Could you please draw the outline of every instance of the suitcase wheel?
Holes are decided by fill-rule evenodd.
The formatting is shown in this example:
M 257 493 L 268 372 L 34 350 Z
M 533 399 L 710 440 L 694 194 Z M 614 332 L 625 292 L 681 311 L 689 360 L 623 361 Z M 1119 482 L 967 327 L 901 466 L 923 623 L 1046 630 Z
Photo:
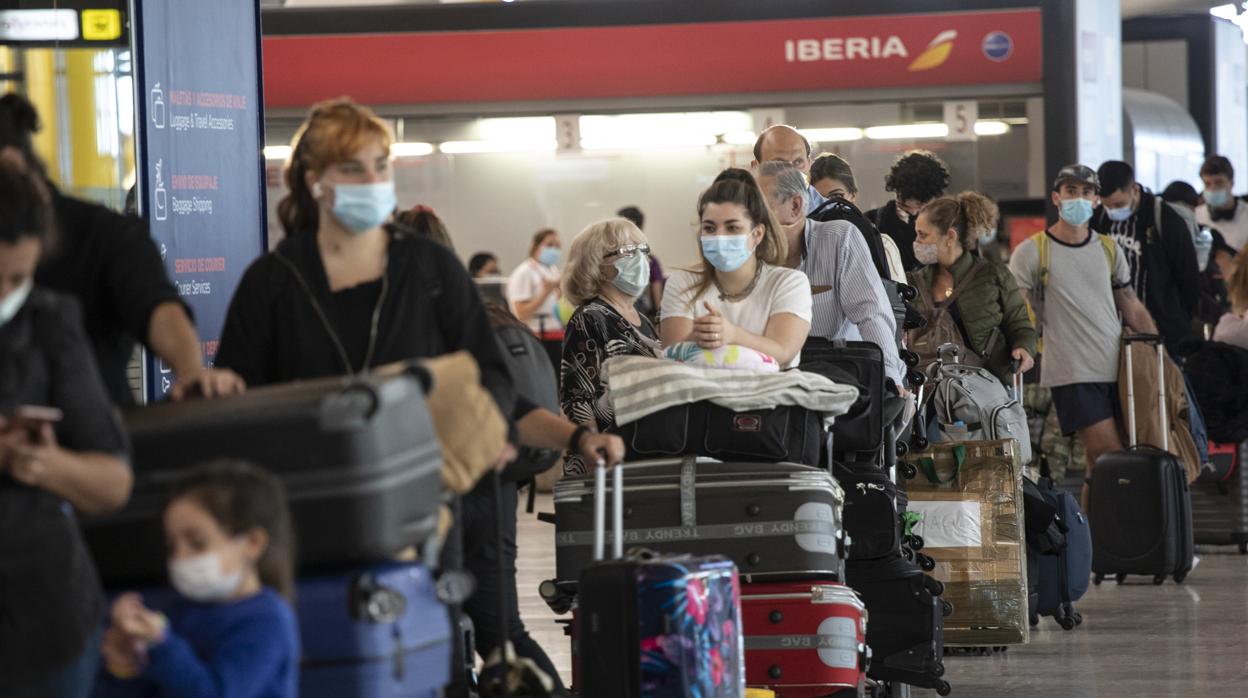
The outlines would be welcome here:
M 920 358 L 918 354 L 909 350 L 903 350 L 900 354 L 901 359 L 909 368 L 913 368 L 917 367 L 920 361 Z
M 1185 572 L 1181 572 L 1174 575 L 1174 580 L 1176 584 L 1182 584 L 1188 574 Z
M 931 672 L 933 676 L 938 677 L 942 677 L 945 673 L 945 668 L 942 661 L 942 663 L 938 663 L 933 667 Z
M 899 465 L 903 478 L 909 480 L 914 479 L 917 475 L 917 469 L 912 463 L 903 463 Z M 926 439 L 923 439 L 924 445 L 919 446 L 916 443 L 916 447 L 922 449 L 926 448 Z
M 923 537 L 913 534 L 908 537 L 908 542 L 911 548 L 916 551 L 922 550 L 924 546 Z
M 1105 575 L 1100 573 L 1096 573 L 1093 579 L 1093 583 L 1098 586 L 1104 581 Z
M 1029 623 L 1031 627 L 1036 627 L 1039 625 L 1040 619 L 1037 614 L 1029 614 Z
M 950 684 L 947 681 L 941 680 L 936 684 L 935 688 L 937 692 L 941 696 L 947 696 L 951 694 L 952 689 Z
M 898 441 L 896 444 L 896 453 L 898 458 L 904 458 L 909 452 L 909 444 L 904 441 Z
M 946 600 L 941 600 L 942 608 L 942 612 L 944 617 L 950 616 L 954 611 L 954 607 L 952 603 Z
M 1072 616 L 1077 626 L 1082 625 L 1083 617 L 1080 613 L 1076 612 L 1072 614 Z
M 928 556 L 921 554 L 916 554 L 916 560 L 921 568 L 926 572 L 931 571 L 935 569 L 936 563 L 934 559 Z
M 1116 579 L 1116 583 L 1120 585 L 1124 583 L 1128 575 L 1125 573 L 1118 573 L 1115 578 Z
M 1063 615 L 1057 618 L 1058 623 L 1064 630 L 1069 631 L 1074 629 L 1078 623 L 1071 617 Z
M 1162 574 L 1163 575 L 1155 575 L 1153 579 L 1154 585 L 1163 585 L 1166 579 L 1166 575 Z

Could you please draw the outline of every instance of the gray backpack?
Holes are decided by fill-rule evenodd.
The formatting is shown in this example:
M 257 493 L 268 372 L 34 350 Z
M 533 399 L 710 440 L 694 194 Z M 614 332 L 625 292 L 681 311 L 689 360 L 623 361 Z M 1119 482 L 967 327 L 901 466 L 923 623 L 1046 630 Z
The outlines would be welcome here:
M 976 441 L 1013 439 L 1017 441 L 1022 465 L 1027 465 L 1032 460 L 1032 448 L 1025 411 L 1021 403 L 1009 395 L 996 377 L 986 369 L 962 364 L 944 364 L 939 369 L 933 402 L 940 427 L 940 441 Z

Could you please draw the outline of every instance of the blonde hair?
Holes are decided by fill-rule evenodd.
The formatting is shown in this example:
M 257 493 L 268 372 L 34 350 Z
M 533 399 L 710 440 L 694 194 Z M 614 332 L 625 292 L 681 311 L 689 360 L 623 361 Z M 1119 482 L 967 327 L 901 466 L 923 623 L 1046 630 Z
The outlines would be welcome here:
M 995 230 L 999 217 L 998 206 L 987 197 L 974 191 L 965 191 L 954 197 L 940 197 L 928 203 L 920 211 L 920 215 L 926 215 L 929 222 L 940 230 L 941 236 L 951 229 L 957 232 L 959 242 L 965 250 L 970 250 L 974 245 L 980 233 L 987 230 Z
M 612 218 L 589 225 L 572 240 L 562 280 L 562 291 L 566 299 L 574 306 L 579 306 L 598 295 L 605 280 L 603 265 L 608 254 L 621 247 L 630 244 L 649 244 L 644 234 L 633 222 L 623 218 Z
M 1243 315 L 1248 309 L 1248 254 L 1237 254 L 1234 259 L 1231 273 L 1227 281 L 1228 298 L 1231 302 L 1232 310 L 1236 315 Z
M 369 109 L 346 98 L 316 104 L 293 138 L 291 155 L 286 165 L 284 177 L 290 193 L 278 204 L 278 217 L 288 236 L 305 231 L 314 231 L 319 225 L 319 206 L 306 181 L 307 172 L 319 174 L 334 164 L 348 160 L 352 155 L 371 142 L 378 141 L 388 154 L 393 139 L 387 126 Z

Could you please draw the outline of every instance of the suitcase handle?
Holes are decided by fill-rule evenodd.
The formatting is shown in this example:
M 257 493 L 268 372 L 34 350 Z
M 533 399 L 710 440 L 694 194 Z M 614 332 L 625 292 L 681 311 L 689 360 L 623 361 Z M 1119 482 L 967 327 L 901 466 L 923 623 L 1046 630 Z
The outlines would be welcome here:
M 1162 451 L 1169 451 L 1169 435 L 1168 410 L 1166 390 L 1165 349 L 1163 338 L 1158 335 L 1127 335 L 1122 338 L 1122 351 L 1126 352 L 1129 447 L 1138 445 L 1137 421 L 1135 405 L 1134 364 L 1131 344 L 1136 342 L 1155 343 L 1157 352 L 1160 424 L 1162 437 Z
M 605 459 L 600 458 L 595 469 L 594 525 L 593 558 L 594 562 L 603 561 L 605 544 L 606 468 Z M 612 524 L 613 532 L 612 559 L 623 558 L 623 464 L 618 464 L 613 468 L 612 495 Z

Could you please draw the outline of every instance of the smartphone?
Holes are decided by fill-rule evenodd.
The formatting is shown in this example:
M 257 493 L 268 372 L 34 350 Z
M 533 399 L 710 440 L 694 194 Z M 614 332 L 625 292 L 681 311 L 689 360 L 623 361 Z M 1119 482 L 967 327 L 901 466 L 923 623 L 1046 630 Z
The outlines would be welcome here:
M 6 419 L 8 430 L 24 429 L 33 435 L 38 433 L 44 424 L 56 425 L 63 420 L 63 411 L 57 408 L 42 406 L 23 405 L 16 407 Z

